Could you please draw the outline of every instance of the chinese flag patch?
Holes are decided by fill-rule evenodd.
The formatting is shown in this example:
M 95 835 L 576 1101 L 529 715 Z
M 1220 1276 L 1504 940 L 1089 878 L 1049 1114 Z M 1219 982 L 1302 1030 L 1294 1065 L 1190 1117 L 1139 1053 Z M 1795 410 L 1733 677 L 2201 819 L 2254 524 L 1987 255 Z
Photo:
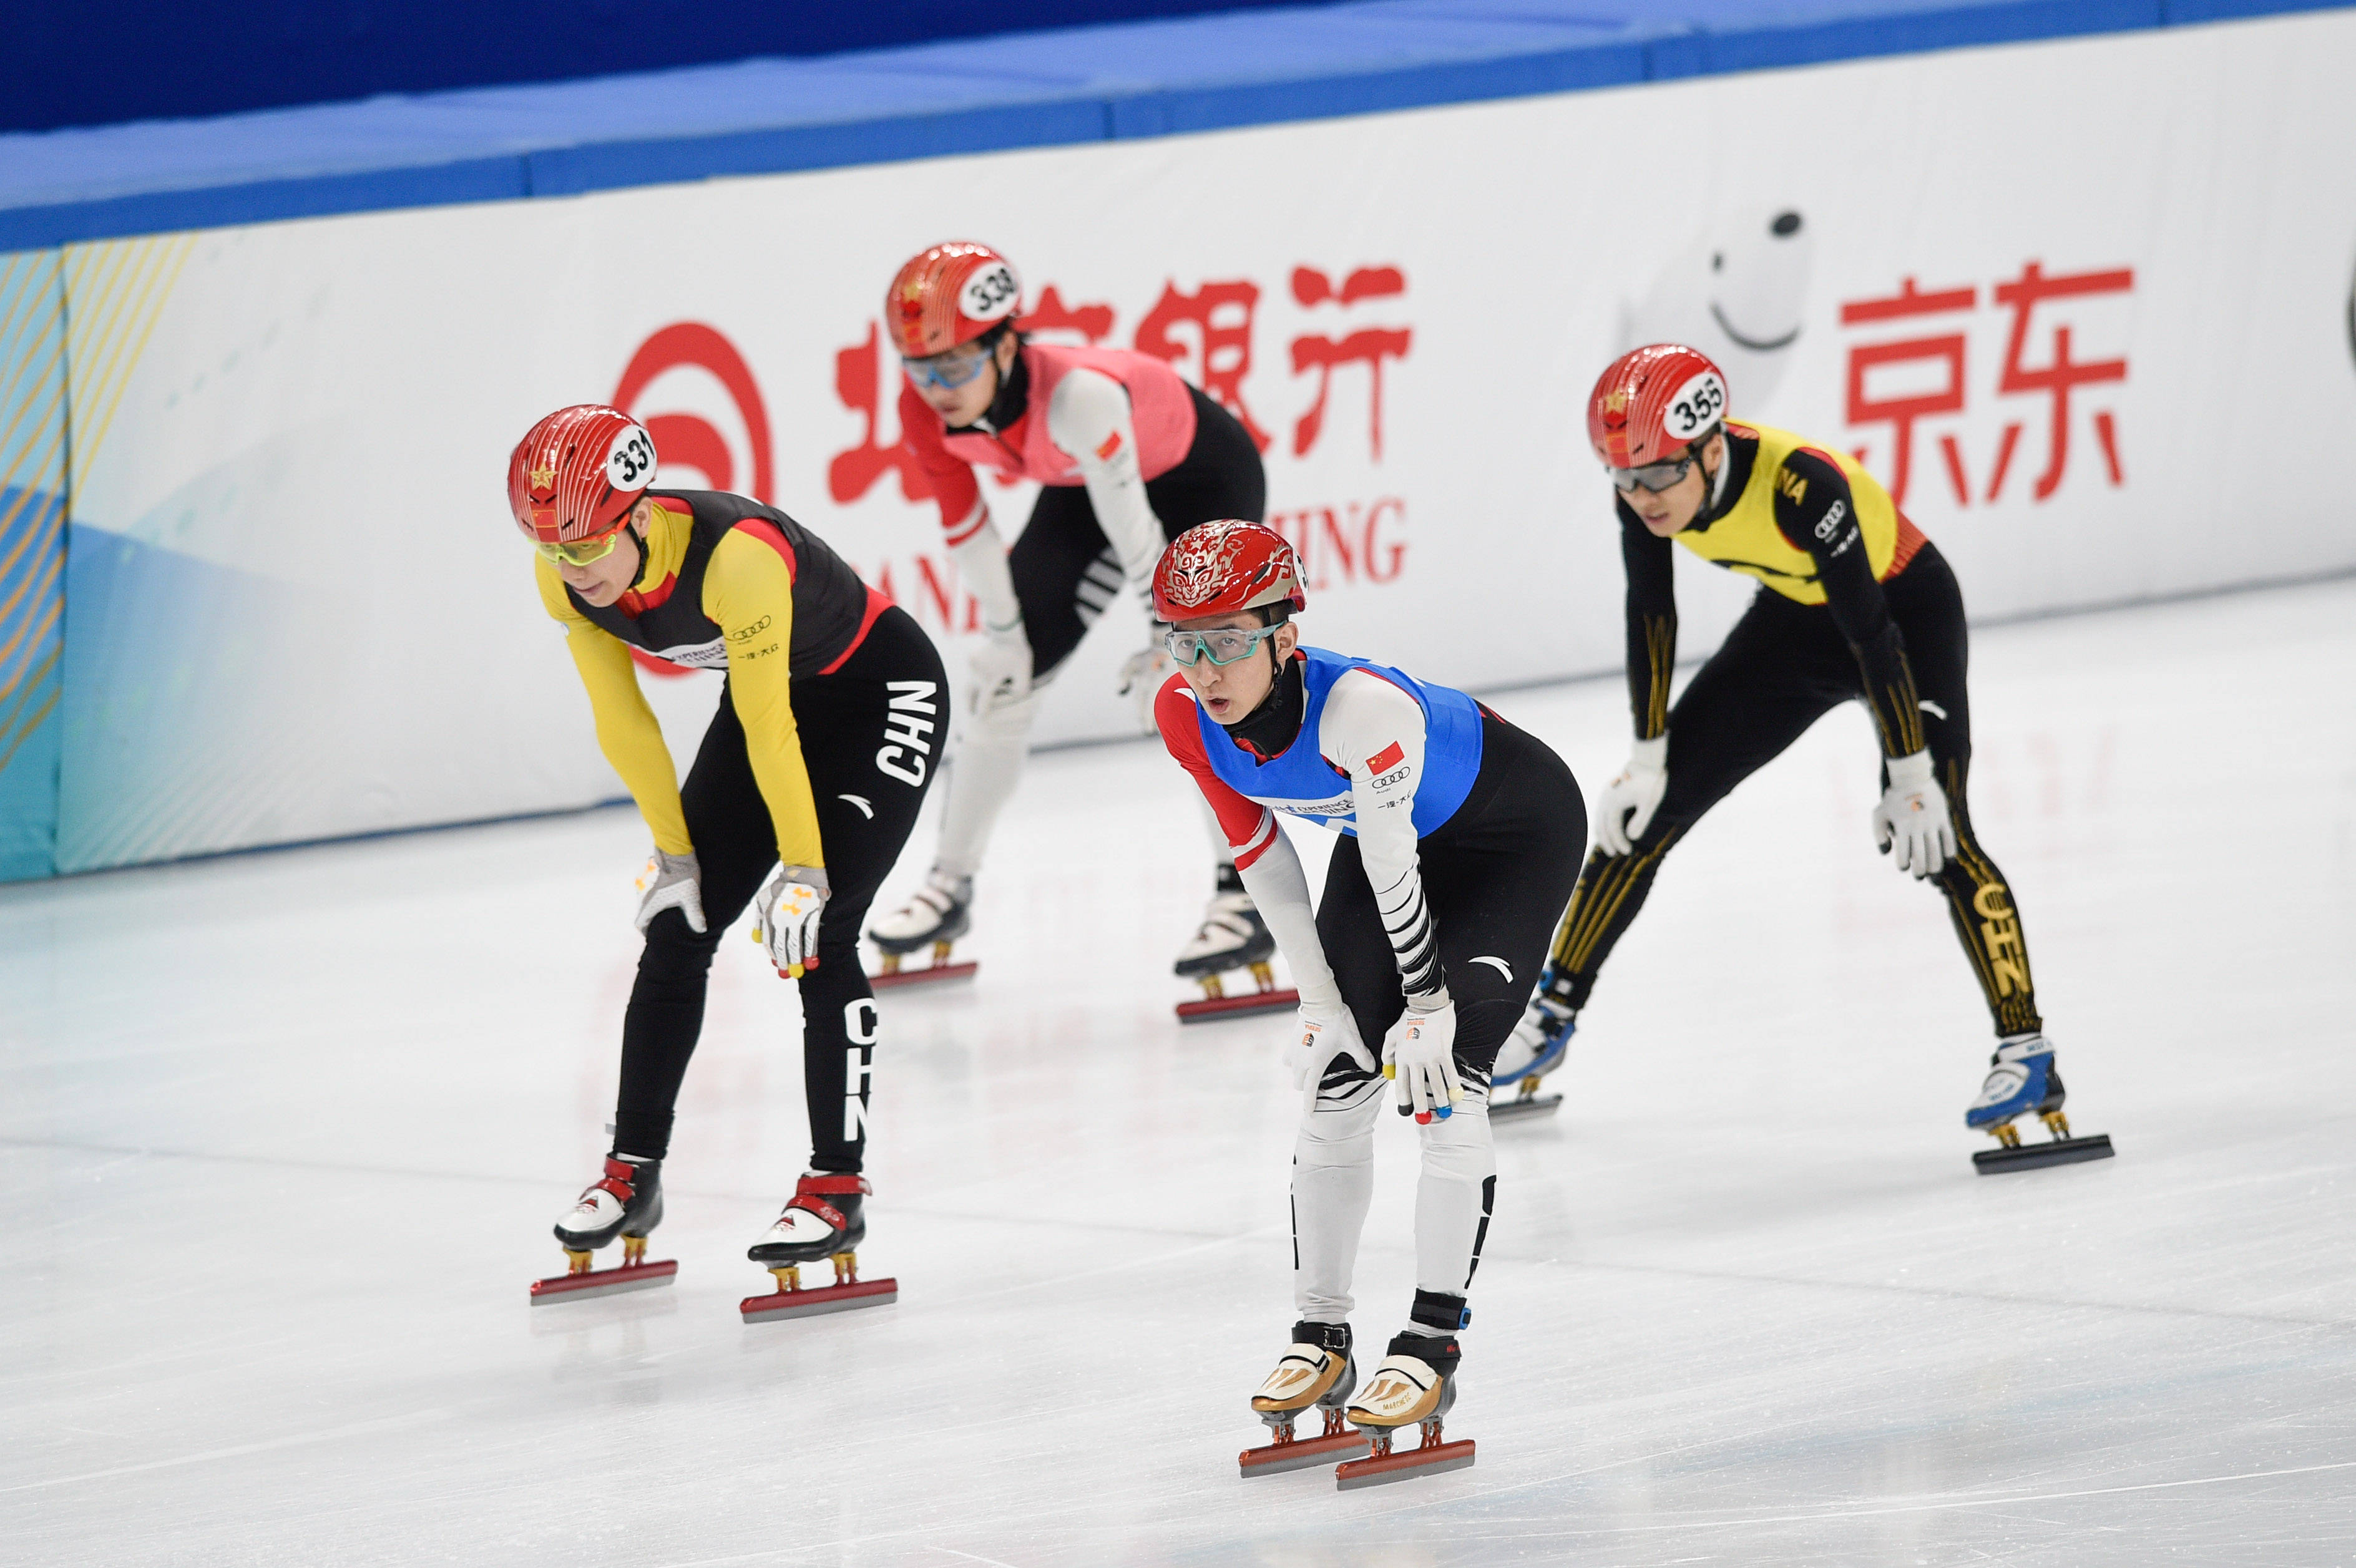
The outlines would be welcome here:
M 1370 773 L 1378 775 L 1400 764 L 1404 759 L 1404 752 L 1400 744 L 1395 741 L 1367 761 L 1366 764 Z
M 1116 430 L 1108 434 L 1105 441 L 1095 449 L 1095 453 L 1099 461 L 1109 461 L 1120 448 L 1122 442 L 1121 433 Z

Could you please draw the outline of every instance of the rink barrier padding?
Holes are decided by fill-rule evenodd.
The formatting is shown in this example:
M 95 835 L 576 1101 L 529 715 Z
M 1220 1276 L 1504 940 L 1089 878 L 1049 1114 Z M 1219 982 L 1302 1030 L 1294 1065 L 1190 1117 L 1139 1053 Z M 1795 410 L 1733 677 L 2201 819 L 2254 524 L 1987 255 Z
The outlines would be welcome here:
M 1276 124 L 1954 48 L 2088 36 L 2332 8 L 2287 0 L 2023 0 L 1910 9 L 1876 0 L 1796 19 L 1761 18 L 1736 0 L 1671 0 L 1652 10 L 1556 1 L 1501 18 L 1375 3 L 1070 28 L 810 59 L 759 59 L 529 87 L 480 88 L 187 120 L 0 136 L 0 252 L 107 238 L 408 208 L 563 196 L 643 186 Z

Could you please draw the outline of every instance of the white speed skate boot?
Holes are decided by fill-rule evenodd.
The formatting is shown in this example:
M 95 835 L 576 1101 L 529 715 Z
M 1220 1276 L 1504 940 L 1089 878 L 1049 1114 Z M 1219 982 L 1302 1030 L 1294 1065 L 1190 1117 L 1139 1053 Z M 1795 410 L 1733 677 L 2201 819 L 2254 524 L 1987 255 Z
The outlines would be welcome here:
M 954 942 L 970 932 L 971 877 L 948 878 L 936 868 L 903 908 L 873 922 L 867 933 L 882 955 L 879 971 L 869 978 L 878 989 L 889 986 L 963 978 L 975 974 L 975 963 L 950 964 L 949 956 Z M 903 957 L 929 945 L 932 962 L 921 969 L 903 969 Z
M 1273 1440 L 1267 1445 L 1244 1451 L 1238 1458 L 1243 1477 L 1282 1473 L 1359 1456 L 1366 1451 L 1370 1439 L 1346 1426 L 1343 1412 L 1356 1384 L 1349 1325 L 1301 1322 L 1293 1326 L 1292 1341 L 1251 1401 L 1251 1407 L 1270 1428 Z M 1323 1433 L 1305 1438 L 1296 1436 L 1297 1420 L 1313 1409 L 1323 1413 Z
M 1442 1420 L 1454 1403 L 1461 1349 L 1453 1336 L 1399 1334 L 1391 1340 L 1385 1358 L 1359 1394 L 1347 1405 L 1346 1419 L 1371 1438 L 1370 1456 L 1339 1466 L 1336 1472 L 1337 1489 L 1352 1489 L 1430 1474 L 1467 1467 L 1474 1464 L 1475 1444 L 1470 1440 L 1442 1441 Z M 1416 1448 L 1394 1450 L 1394 1438 L 1401 1428 L 1419 1428 L 1421 1441 Z M 1418 1292 L 1419 1303 L 1429 1293 Z
M 1966 1127 L 1994 1136 L 1999 1147 L 1976 1153 L 1973 1161 L 1982 1174 L 2109 1157 L 2115 1153 L 2108 1135 L 2072 1136 L 2062 1107 L 2067 1094 L 2056 1068 L 2053 1046 L 2040 1032 L 2010 1036 L 2000 1041 L 1980 1091 L 1965 1114 Z M 2051 1136 L 2047 1143 L 2023 1145 L 2014 1124 L 2017 1118 L 2033 1113 L 2042 1120 Z
M 1221 864 L 1216 886 L 1197 931 L 1183 948 L 1173 965 L 1174 975 L 1197 981 L 1205 992 L 1202 999 L 1178 1004 L 1177 1014 L 1182 1021 L 1298 1007 L 1298 991 L 1277 987 L 1270 962 L 1276 952 L 1276 943 L 1231 864 Z M 1221 976 L 1237 969 L 1248 969 L 1258 986 L 1255 992 L 1231 996 L 1225 991 Z

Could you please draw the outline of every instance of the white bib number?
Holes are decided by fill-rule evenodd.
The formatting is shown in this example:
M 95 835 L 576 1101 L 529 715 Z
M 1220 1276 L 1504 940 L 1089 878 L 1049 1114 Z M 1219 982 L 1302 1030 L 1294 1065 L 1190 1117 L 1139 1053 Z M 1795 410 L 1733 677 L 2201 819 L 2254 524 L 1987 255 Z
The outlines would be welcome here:
M 1723 418 L 1729 399 L 1722 379 L 1712 371 L 1701 371 L 1684 383 L 1673 396 L 1664 416 L 1664 427 L 1669 439 L 1682 443 L 1691 440 Z
M 605 459 L 607 482 L 616 491 L 630 491 L 643 488 L 650 483 L 657 464 L 656 452 L 651 437 L 643 427 L 633 423 L 616 434 Z
M 1020 285 L 1011 266 L 1001 261 L 984 268 L 966 282 L 960 295 L 960 311 L 967 319 L 976 321 L 996 321 L 1014 312 L 1020 294 Z

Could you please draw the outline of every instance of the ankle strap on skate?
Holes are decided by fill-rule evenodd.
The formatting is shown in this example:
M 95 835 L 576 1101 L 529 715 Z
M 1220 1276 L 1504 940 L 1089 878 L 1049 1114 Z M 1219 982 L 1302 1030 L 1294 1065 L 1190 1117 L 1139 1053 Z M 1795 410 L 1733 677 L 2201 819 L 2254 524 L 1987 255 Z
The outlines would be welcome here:
M 849 1221 L 840 1210 L 824 1200 L 824 1195 L 872 1195 L 872 1188 L 863 1177 L 856 1174 L 830 1174 L 803 1177 L 798 1180 L 796 1192 L 784 1207 L 788 1211 L 800 1210 L 814 1214 L 835 1230 L 847 1230 Z
M 604 1177 L 591 1187 L 590 1190 L 604 1189 L 626 1206 L 633 1200 L 639 1167 L 608 1155 L 604 1163 Z

